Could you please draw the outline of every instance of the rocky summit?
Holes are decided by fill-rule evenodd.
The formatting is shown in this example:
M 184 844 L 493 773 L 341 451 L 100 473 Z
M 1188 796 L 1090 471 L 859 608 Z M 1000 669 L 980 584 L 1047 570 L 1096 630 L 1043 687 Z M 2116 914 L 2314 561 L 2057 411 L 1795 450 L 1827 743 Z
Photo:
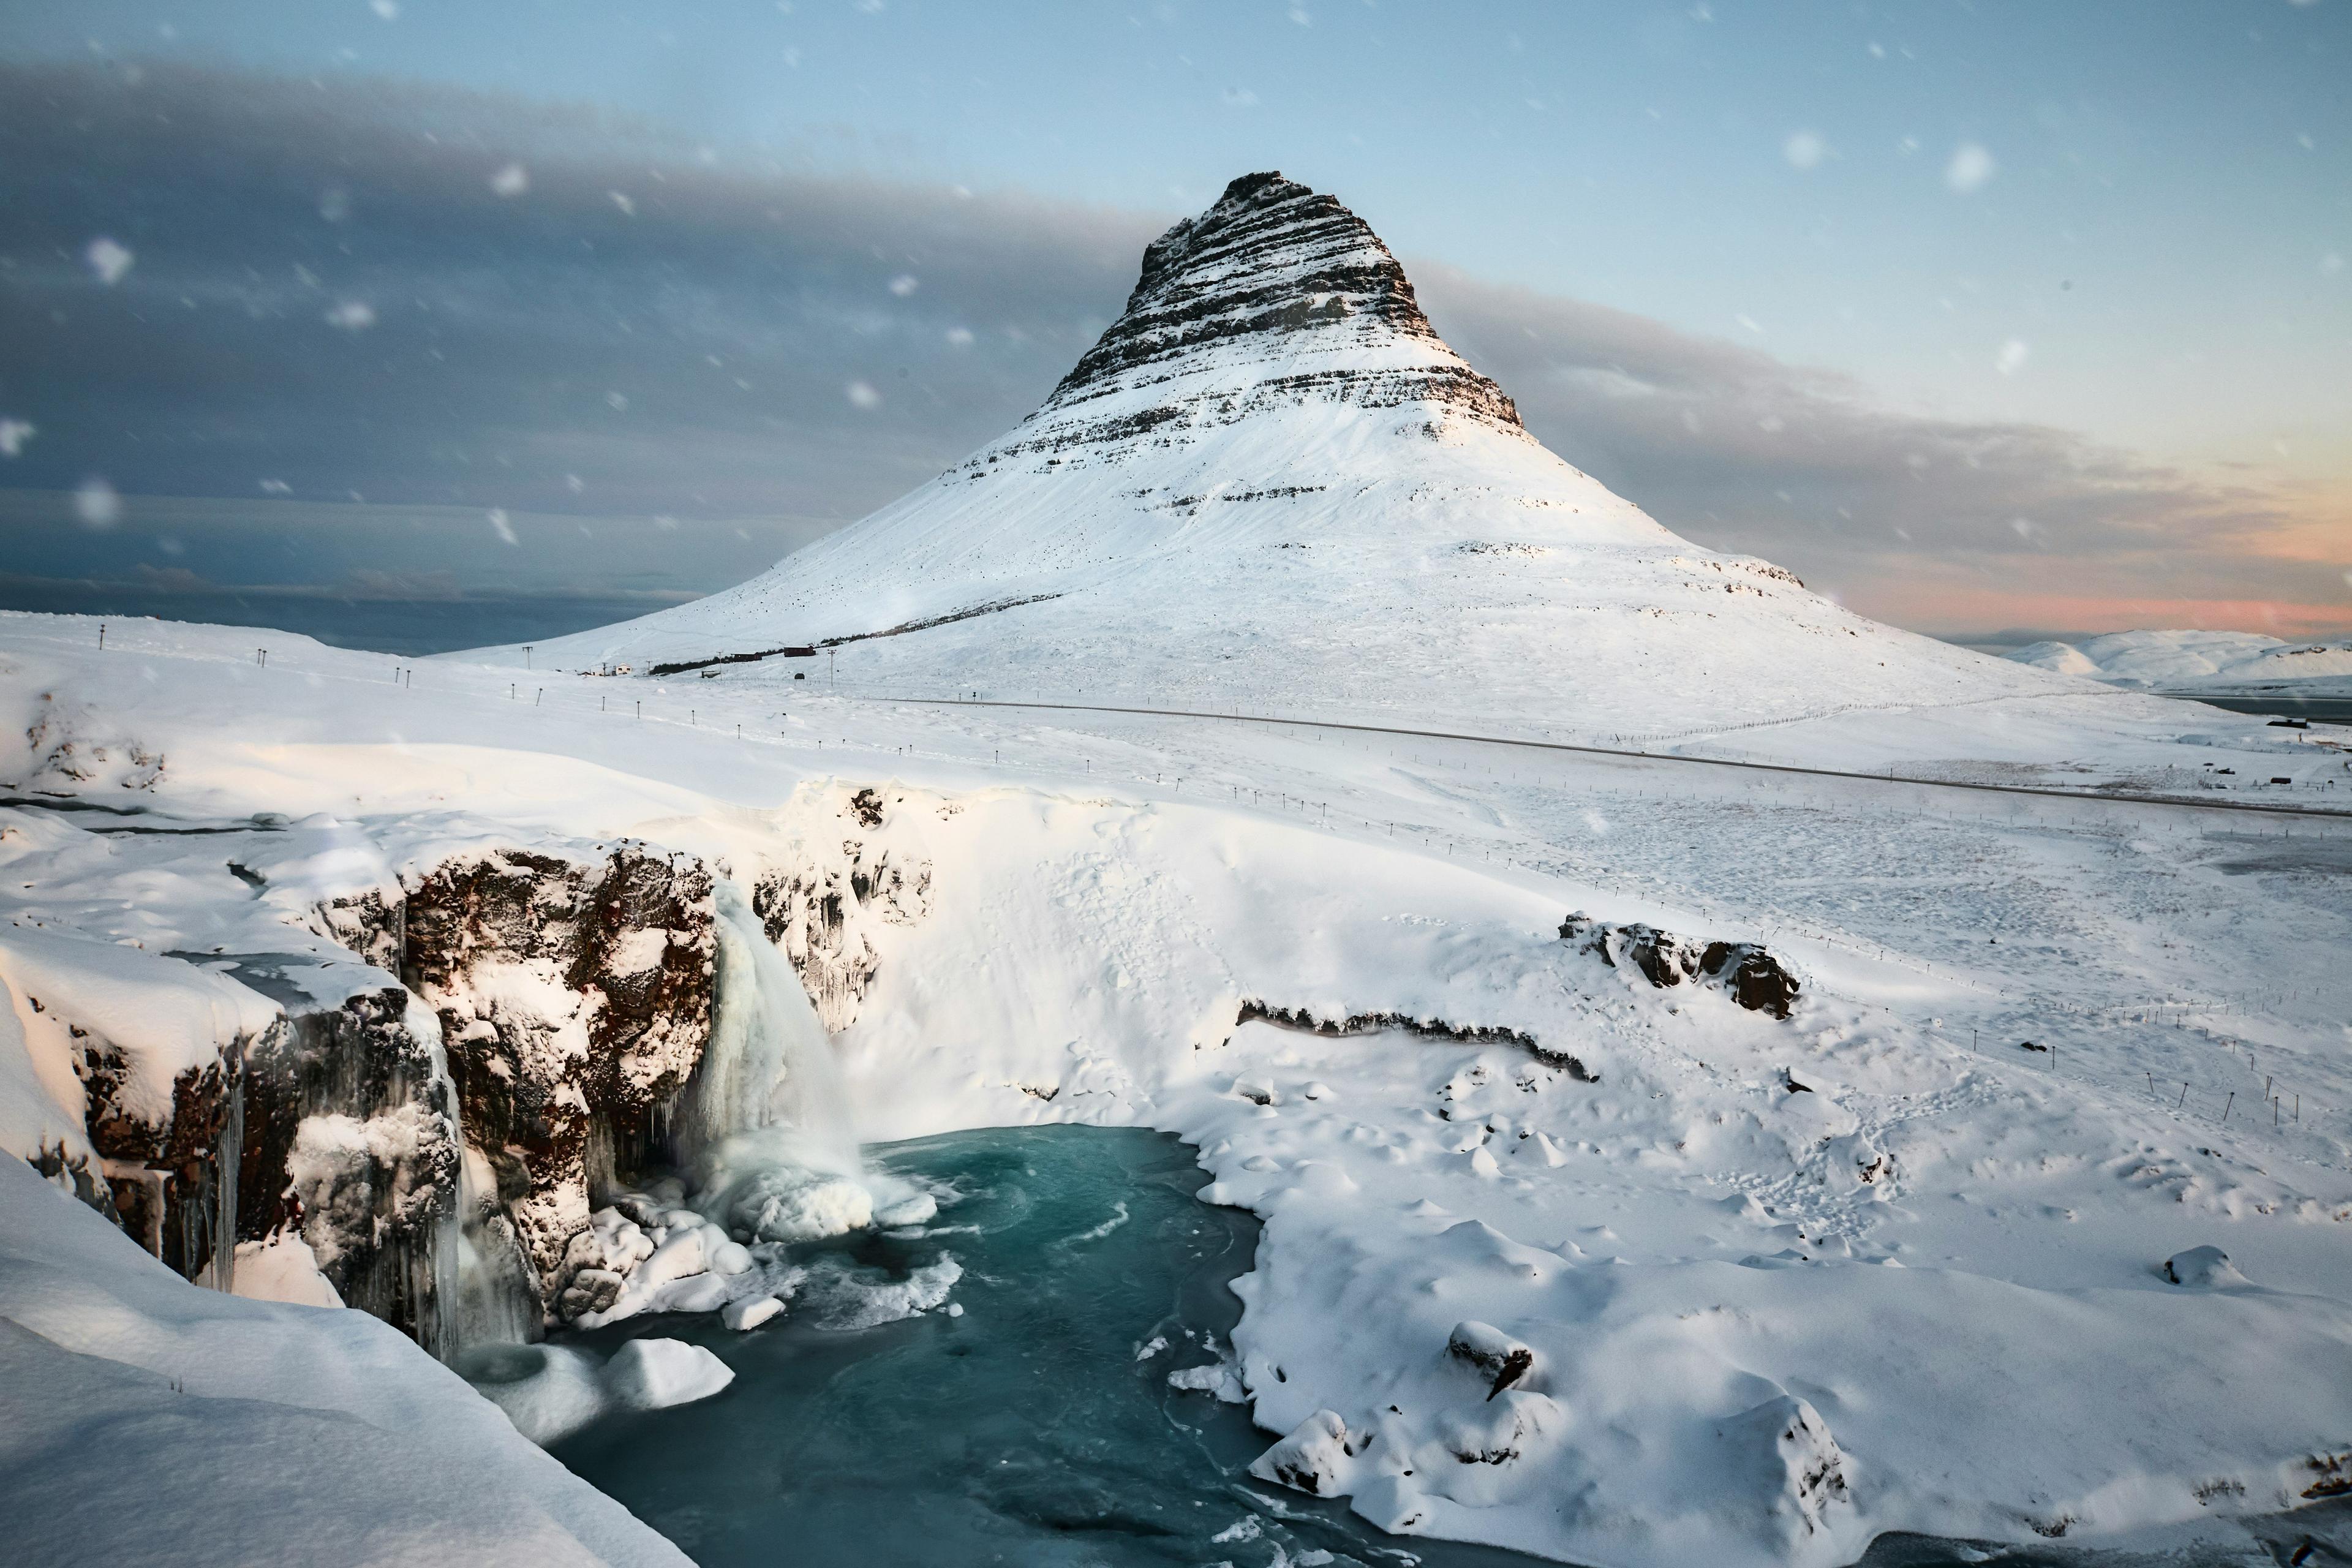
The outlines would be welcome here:
M 1432 419 L 1455 415 L 1514 432 L 1522 428 L 1512 399 L 1454 353 L 1431 326 L 1402 267 L 1369 226 L 1336 199 L 1271 172 L 1238 177 L 1207 212 L 1176 224 L 1146 249 L 1140 277 L 1122 313 L 1024 426 L 1017 447 L 1103 447 L 1233 420 L 1276 403 L 1318 399 L 1379 409 L 1425 404 Z

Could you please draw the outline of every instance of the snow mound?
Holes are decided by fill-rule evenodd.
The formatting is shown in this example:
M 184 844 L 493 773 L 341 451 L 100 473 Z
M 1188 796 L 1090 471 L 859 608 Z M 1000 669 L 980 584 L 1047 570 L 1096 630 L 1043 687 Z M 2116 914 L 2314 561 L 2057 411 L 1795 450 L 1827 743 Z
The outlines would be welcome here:
M 2163 1267 L 2164 1277 L 2172 1284 L 2193 1289 L 2214 1289 L 2246 1285 L 2251 1282 L 2232 1263 L 2228 1255 L 2217 1247 L 2207 1245 L 2191 1248 L 2169 1258 Z
M 615 1353 L 604 1370 L 605 1382 L 617 1402 L 635 1409 L 657 1409 L 705 1399 L 720 1392 L 733 1380 L 734 1373 L 708 1349 L 668 1339 L 642 1339 L 630 1342 Z

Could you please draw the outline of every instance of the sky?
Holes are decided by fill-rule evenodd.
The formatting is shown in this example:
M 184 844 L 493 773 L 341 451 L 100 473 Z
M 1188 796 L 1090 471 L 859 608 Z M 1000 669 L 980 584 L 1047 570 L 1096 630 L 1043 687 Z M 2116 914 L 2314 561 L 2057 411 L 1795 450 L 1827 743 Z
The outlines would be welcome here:
M 383 642 L 463 637 L 464 605 L 552 629 L 614 618 L 723 586 L 909 489 L 1023 416 L 1118 310 L 1147 240 L 1242 173 L 1273 167 L 1347 201 L 1402 258 L 1440 332 L 1515 395 L 1539 438 L 1701 544 L 1767 555 L 1869 615 L 1948 637 L 2206 625 L 2307 637 L 2352 631 L 2352 0 L 2096 5 L 1220 5 L 974 6 L 897 0 L 519 0 L 493 6 L 404 0 L 0 1 L 0 605 L 330 625 Z

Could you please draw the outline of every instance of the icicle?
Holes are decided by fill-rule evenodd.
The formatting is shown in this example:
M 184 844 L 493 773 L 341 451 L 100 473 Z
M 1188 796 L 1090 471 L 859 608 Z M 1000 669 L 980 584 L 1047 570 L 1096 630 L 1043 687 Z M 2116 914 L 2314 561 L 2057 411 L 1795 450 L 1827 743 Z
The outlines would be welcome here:
M 236 1247 L 239 1177 L 244 1148 L 245 1079 L 242 1060 L 229 1085 L 227 1114 L 215 1154 L 216 1169 L 209 1242 L 211 1252 L 204 1283 L 221 1293 L 233 1293 Z

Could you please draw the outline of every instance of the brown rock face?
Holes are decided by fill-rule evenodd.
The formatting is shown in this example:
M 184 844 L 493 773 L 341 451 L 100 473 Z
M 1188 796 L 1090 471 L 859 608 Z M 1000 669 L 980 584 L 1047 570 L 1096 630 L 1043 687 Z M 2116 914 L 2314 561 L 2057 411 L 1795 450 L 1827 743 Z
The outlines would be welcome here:
M 1765 947 L 1754 943 L 1703 942 L 1644 924 L 1612 925 L 1573 913 L 1560 926 L 1560 937 L 1613 967 L 1627 965 L 1641 973 L 1653 986 L 1665 988 L 1689 982 L 1715 984 L 1741 1007 L 1780 1019 L 1788 1019 L 1801 992 L 1801 981 Z
M 562 1292 L 567 1243 L 588 1224 L 590 1189 L 618 1165 L 637 1166 L 656 1145 L 660 1112 L 693 1073 L 710 1029 L 715 942 L 710 873 L 697 860 L 627 843 L 593 847 L 579 857 L 508 849 L 443 865 L 408 889 L 403 977 L 437 1010 L 468 1142 L 486 1156 L 546 1300 Z
M 160 1124 L 126 1110 L 119 1100 L 129 1069 L 122 1052 L 95 1033 L 75 1026 L 82 1049 L 77 1068 L 88 1098 L 86 1127 L 103 1167 L 114 1217 L 130 1236 L 187 1279 L 225 1276 L 217 1267 L 233 1247 L 236 1197 L 236 1158 L 242 1122 L 241 1039 L 225 1043 L 219 1059 L 182 1071 L 173 1080 L 172 1111 Z

